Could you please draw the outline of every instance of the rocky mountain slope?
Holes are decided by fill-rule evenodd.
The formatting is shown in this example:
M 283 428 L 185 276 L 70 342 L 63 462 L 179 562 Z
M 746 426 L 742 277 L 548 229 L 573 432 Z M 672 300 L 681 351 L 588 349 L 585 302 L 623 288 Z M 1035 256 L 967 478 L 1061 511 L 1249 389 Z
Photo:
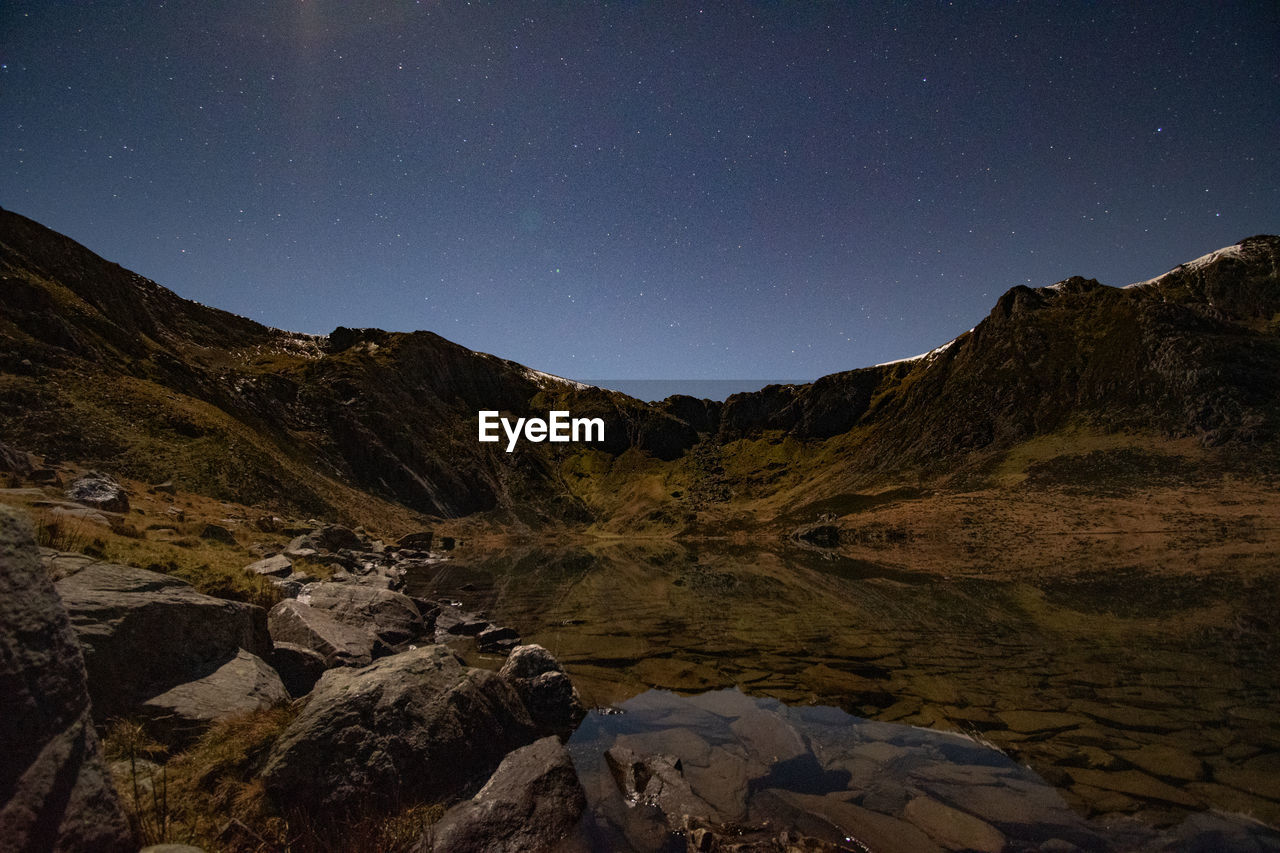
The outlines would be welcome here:
M 476 442 L 476 412 L 483 408 L 542 415 L 555 401 L 571 404 L 576 415 L 606 415 L 611 425 L 603 451 L 615 454 L 633 446 L 669 459 L 695 439 L 692 429 L 663 412 L 612 392 L 575 385 L 498 358 L 466 349 L 426 331 L 407 334 L 340 328 L 323 338 L 284 332 L 191 301 L 95 255 L 80 245 L 14 213 L 0 212 L 0 428 L 9 443 L 50 457 L 83 460 L 144 481 L 178 480 L 187 489 L 246 503 L 264 502 L 303 512 L 324 513 L 343 486 L 375 494 L 432 515 L 454 516 L 495 509 L 533 519 L 583 520 L 588 513 L 565 487 L 544 453 L 510 453 Z
M 985 477 L 1020 443 L 1067 430 L 1195 438 L 1208 453 L 1275 469 L 1280 406 L 1280 237 L 1254 237 L 1152 279 L 1123 289 L 1076 277 L 1044 288 L 1011 288 L 973 330 L 919 358 L 826 376 L 806 386 L 773 386 L 720 403 L 677 396 L 655 405 L 559 379 L 490 355 L 473 352 L 433 334 L 340 328 L 321 338 L 284 332 L 182 298 L 18 214 L 0 210 L 0 435 L 15 447 L 153 482 L 174 478 L 192 492 L 306 513 L 350 514 L 362 495 L 373 495 L 434 516 L 481 514 L 506 524 L 583 523 L 619 517 L 683 530 L 723 518 L 723 507 L 754 502 L 756 521 L 847 494 L 912 482 L 962 483 Z M 523 444 L 513 453 L 476 440 L 476 411 L 496 408 L 520 417 L 553 409 L 605 418 L 607 442 L 597 446 Z

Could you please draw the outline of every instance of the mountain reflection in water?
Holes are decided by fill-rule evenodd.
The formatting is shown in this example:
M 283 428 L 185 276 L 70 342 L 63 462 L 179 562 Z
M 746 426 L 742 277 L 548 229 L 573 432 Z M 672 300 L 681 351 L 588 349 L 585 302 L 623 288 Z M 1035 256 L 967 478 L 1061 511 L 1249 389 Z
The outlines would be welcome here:
M 407 580 L 411 594 L 455 599 L 551 650 L 566 667 L 589 707 L 619 705 L 654 687 L 686 694 L 736 687 L 751 697 L 776 699 L 792 707 L 787 720 L 809 705 L 831 706 L 870 721 L 968 733 L 990 742 L 1052 785 L 1068 808 L 1095 827 L 1127 816 L 1166 832 L 1212 810 L 1247 814 L 1274 826 L 1280 822 L 1280 627 L 1276 577 L 1242 577 L 1225 570 L 1192 578 L 1102 571 L 1088 577 L 1032 582 L 939 578 L 864 562 L 826 559 L 801 550 L 647 542 L 466 553 Z M 816 765 L 785 765 L 751 777 L 753 793 L 774 782 L 791 797 L 829 797 L 835 776 L 797 782 L 813 769 L 840 771 L 815 752 Z M 472 661 L 484 665 L 486 656 L 463 650 Z M 600 723 L 592 717 L 575 743 Z

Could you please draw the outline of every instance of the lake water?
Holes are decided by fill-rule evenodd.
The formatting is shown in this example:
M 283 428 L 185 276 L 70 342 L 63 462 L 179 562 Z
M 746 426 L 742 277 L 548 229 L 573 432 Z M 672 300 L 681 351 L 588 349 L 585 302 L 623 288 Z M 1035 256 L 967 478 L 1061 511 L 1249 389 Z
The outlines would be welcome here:
M 753 700 L 777 700 L 788 714 L 840 712 L 850 719 L 964 734 L 995 747 L 1047 785 L 1081 819 L 1093 827 L 1136 825 L 1171 830 L 1210 810 L 1247 814 L 1274 826 L 1280 821 L 1280 575 L 1246 578 L 1225 572 L 1192 578 L 1100 571 L 1090 576 L 1039 584 L 947 579 L 898 571 L 809 551 L 663 542 L 631 542 L 486 554 L 462 552 L 409 581 L 412 593 L 454 599 L 551 650 L 568 669 L 588 706 L 606 707 L 732 689 Z M 572 744 L 583 771 L 588 753 L 628 732 L 619 715 L 593 715 Z M 678 744 L 681 714 L 661 714 L 676 722 L 656 726 Z M 792 767 L 789 776 L 793 796 L 831 796 L 795 789 L 804 774 Z M 832 767 L 820 762 L 811 768 L 819 777 Z M 483 665 L 485 656 L 466 649 L 466 656 Z

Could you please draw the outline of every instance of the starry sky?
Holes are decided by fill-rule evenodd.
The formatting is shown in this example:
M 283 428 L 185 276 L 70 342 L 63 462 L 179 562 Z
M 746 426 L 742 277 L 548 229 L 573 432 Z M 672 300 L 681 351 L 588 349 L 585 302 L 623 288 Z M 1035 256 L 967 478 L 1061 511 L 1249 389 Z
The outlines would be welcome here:
M 0 205 L 36 219 L 184 296 L 285 329 L 323 334 L 338 325 L 431 330 L 464 345 L 575 379 L 802 379 L 923 353 L 973 326 L 1011 285 L 1045 285 L 1077 273 L 1122 286 L 1247 236 L 1280 231 L 1280 3 L 824 2 L 820 3 L 564 2 L 64 2 L 8 0 L 0 8 Z

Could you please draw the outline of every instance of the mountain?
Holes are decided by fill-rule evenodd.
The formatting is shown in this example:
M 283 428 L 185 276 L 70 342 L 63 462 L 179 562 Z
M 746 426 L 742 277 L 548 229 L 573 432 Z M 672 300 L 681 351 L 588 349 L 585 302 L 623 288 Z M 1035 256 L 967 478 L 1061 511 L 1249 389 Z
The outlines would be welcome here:
M 150 482 L 170 480 L 210 497 L 301 513 L 360 518 L 370 497 L 440 518 L 482 514 L 498 523 L 534 526 L 551 523 L 694 530 L 785 515 L 835 496 L 924 481 L 954 488 L 982 481 L 1017 447 L 1038 437 L 1071 431 L 1194 438 L 1214 464 L 1234 458 L 1275 468 L 1280 404 L 1280 237 L 1253 237 L 1146 281 L 1120 289 L 1077 277 L 1043 288 L 1014 287 L 972 331 L 921 357 L 830 375 L 806 385 L 773 386 L 718 402 L 676 396 L 656 405 L 554 377 L 501 358 L 468 350 L 432 333 L 339 328 L 325 337 L 288 333 L 184 299 L 18 214 L 0 210 L 0 434 L 9 446 Z M 522 443 L 514 453 L 476 440 L 476 412 L 493 408 L 515 416 L 543 415 L 552 407 L 606 420 L 606 443 L 588 446 Z
M 575 414 L 608 416 L 607 452 L 618 453 L 632 446 L 669 458 L 696 439 L 692 431 L 669 415 L 616 393 L 568 382 L 486 354 L 473 352 L 426 331 L 406 334 L 343 327 L 324 337 L 287 333 L 182 298 L 16 213 L 0 212 L 0 314 L 1 428 L 8 443 L 56 458 L 74 459 L 152 483 L 177 477 L 188 488 L 242 503 L 270 502 L 307 514 L 330 511 L 334 486 L 352 486 L 432 515 L 453 516 L 500 508 L 542 518 L 584 519 L 586 510 L 565 488 L 544 454 L 519 450 L 513 454 L 476 441 L 475 413 L 482 408 L 543 415 L 552 403 L 572 405 Z
M 876 427 L 864 450 L 889 466 L 951 464 L 958 453 L 1001 448 L 1076 420 L 1107 430 L 1153 429 L 1172 435 L 1195 435 L 1207 445 L 1268 442 L 1276 437 L 1280 349 L 1280 238 L 1254 237 L 1182 265 L 1158 278 L 1117 289 L 1078 276 L 1038 289 L 1020 286 L 1009 289 L 977 327 L 923 356 L 825 377 L 809 385 L 766 389 L 756 394 L 731 396 L 720 413 L 721 435 L 747 435 L 762 429 L 781 429 L 799 437 L 823 439 L 860 427 Z

